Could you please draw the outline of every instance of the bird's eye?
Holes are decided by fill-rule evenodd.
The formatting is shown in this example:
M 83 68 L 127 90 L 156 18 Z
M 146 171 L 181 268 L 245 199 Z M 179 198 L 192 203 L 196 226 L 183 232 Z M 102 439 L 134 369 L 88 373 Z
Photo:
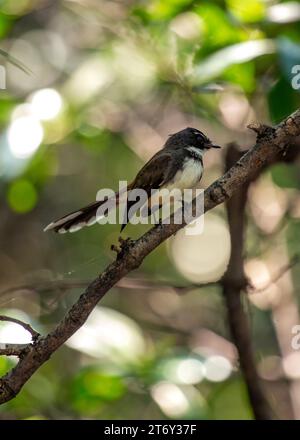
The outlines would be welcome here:
M 205 141 L 206 139 L 205 135 L 203 135 L 203 134 L 199 132 L 198 134 L 197 132 L 197 138 L 202 141 Z
M 194 129 L 193 132 L 197 139 L 198 140 L 202 142 L 207 142 L 208 140 L 206 136 L 200 131 L 196 129 Z

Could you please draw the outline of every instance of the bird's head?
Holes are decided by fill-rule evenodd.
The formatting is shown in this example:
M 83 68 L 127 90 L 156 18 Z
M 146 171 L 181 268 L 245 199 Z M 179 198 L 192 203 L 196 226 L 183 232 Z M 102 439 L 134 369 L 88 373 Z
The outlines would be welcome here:
M 212 148 L 221 148 L 220 146 L 213 143 L 210 140 L 204 133 L 197 129 L 188 127 L 180 131 L 171 135 L 170 136 L 165 145 L 167 147 L 171 147 L 178 148 L 187 146 L 191 146 L 203 151 L 204 152 Z

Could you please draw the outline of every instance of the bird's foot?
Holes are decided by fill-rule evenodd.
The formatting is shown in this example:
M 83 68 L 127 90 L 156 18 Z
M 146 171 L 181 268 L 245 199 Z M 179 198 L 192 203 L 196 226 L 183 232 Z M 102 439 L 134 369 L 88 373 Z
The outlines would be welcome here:
M 131 247 L 135 244 L 135 240 L 132 239 L 128 237 L 129 238 L 123 239 L 120 235 L 118 239 L 119 245 L 116 245 L 112 244 L 111 246 L 111 250 L 117 253 L 117 260 L 118 260 L 124 256 L 125 254 L 129 252 Z

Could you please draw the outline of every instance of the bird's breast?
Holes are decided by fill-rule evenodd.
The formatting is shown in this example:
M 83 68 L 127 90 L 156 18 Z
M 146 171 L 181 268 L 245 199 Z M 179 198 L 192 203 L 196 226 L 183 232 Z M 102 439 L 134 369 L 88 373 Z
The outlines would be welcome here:
M 174 177 L 170 183 L 166 185 L 166 188 L 170 190 L 175 189 L 181 189 L 179 190 L 194 188 L 200 180 L 202 176 L 203 170 L 202 161 L 191 158 L 186 158 L 181 169 L 177 171 Z

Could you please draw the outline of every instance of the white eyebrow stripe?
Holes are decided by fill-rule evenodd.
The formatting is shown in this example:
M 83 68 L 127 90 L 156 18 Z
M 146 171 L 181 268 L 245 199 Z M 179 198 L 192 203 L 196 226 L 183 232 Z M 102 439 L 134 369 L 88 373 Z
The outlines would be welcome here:
M 205 142 L 207 140 L 207 138 L 200 130 L 194 129 L 193 132 L 194 134 L 199 135 L 200 135 Z

